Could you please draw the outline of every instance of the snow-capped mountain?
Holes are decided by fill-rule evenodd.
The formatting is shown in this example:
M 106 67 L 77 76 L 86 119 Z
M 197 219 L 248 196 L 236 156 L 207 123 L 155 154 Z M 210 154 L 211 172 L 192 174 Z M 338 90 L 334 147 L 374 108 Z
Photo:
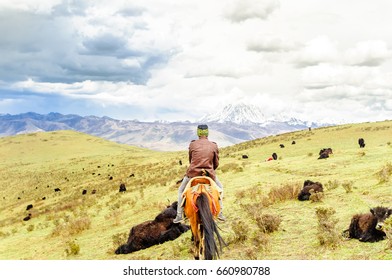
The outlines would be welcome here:
M 297 126 L 302 126 L 307 127 L 312 126 L 314 127 L 323 126 L 323 124 L 319 124 L 312 122 L 302 120 L 280 113 L 268 116 L 265 115 L 262 108 L 254 105 L 240 103 L 235 105 L 231 104 L 227 105 L 220 111 L 209 114 L 200 119 L 199 121 L 208 123 L 212 122 L 221 123 L 234 123 L 242 125 L 257 125 L 265 127 L 275 123 L 284 123 L 288 125 Z
M 306 129 L 310 127 L 319 127 L 325 125 L 312 123 L 281 115 L 279 116 L 266 117 L 260 108 L 250 105 L 240 104 L 238 105 L 228 105 L 221 111 L 204 117 L 195 123 L 187 121 L 181 122 L 167 122 L 163 121 L 147 122 L 142 122 L 135 120 L 118 120 L 107 117 L 88 116 L 84 117 L 77 115 L 64 115 L 57 113 L 51 113 L 44 115 L 33 113 L 28 113 L 16 115 L 0 115 L 0 137 L 12 135 L 45 131 L 66 130 L 74 130 L 100 137 L 116 142 L 157 150 L 171 151 L 187 149 L 190 141 L 197 138 L 196 133 L 197 124 L 204 123 L 208 124 L 210 132 L 209 139 L 218 143 L 219 147 L 224 147 L 251 140 L 292 131 Z
M 231 104 L 227 105 L 220 111 L 204 116 L 199 122 L 210 122 L 225 123 L 230 122 L 238 124 L 255 124 L 255 123 L 259 124 L 264 123 L 268 121 L 261 108 L 253 105 L 247 105 L 242 103 L 235 105 Z

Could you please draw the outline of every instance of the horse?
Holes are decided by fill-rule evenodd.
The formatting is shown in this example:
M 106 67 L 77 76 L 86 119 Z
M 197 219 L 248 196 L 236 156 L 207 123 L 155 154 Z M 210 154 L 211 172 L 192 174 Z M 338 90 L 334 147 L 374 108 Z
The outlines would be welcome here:
M 215 220 L 220 211 L 219 196 L 219 188 L 213 180 L 206 176 L 198 176 L 191 179 L 188 184 L 183 193 L 184 198 L 184 212 L 190 223 L 194 248 L 194 257 L 197 261 L 201 258 L 207 260 L 219 259 L 219 253 L 222 252 L 222 245 L 226 245 L 226 244 L 220 234 Z M 219 242 L 219 250 L 218 248 L 216 240 Z

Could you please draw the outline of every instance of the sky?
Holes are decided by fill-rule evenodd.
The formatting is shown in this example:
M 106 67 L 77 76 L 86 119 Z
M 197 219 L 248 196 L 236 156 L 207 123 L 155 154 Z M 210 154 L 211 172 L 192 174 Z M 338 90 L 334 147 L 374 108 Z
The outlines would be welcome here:
M 392 1 L 388 0 L 205 0 L 109 0 L 0 0 L 0 114 L 15 114 L 27 112 L 107 116 L 118 119 L 149 121 L 161 120 L 172 121 L 194 121 L 229 104 L 243 103 L 261 106 L 267 115 L 283 114 L 309 121 L 330 122 L 362 122 L 392 119 L 392 20 Z

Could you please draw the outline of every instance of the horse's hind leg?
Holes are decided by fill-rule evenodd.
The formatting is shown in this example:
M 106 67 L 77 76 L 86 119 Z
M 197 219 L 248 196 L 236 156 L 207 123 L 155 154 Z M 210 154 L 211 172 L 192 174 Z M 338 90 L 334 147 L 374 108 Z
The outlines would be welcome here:
M 193 247 L 194 254 L 194 258 L 195 260 L 199 260 L 200 258 L 200 254 L 199 247 L 200 241 L 196 240 L 198 239 L 194 237 L 194 249 Z
M 197 232 L 197 236 L 193 236 L 194 240 L 194 256 L 195 260 L 199 260 L 200 258 L 204 256 L 204 239 L 203 228 L 201 224 L 199 224 L 198 227 Z

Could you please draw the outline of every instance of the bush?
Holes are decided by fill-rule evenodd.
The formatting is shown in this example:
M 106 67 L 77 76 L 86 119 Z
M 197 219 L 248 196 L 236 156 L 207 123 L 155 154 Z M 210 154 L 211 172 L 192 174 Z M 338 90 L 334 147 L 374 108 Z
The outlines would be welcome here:
M 310 191 L 309 189 L 310 195 L 309 200 L 312 202 L 318 202 L 322 201 L 322 199 L 324 196 L 324 192 L 314 192 L 314 191 L 312 188 Z
M 336 189 L 340 185 L 339 181 L 335 179 L 336 180 L 331 181 L 331 180 L 328 181 L 326 185 L 327 189 L 331 189 L 329 190 Z
M 82 232 L 83 231 L 90 228 L 91 224 L 91 220 L 87 217 L 83 217 L 74 220 L 70 220 L 65 222 L 66 223 L 58 223 L 52 233 L 53 236 L 61 235 L 66 236 L 75 235 Z
M 353 185 L 353 181 L 346 181 L 342 183 L 342 187 L 345 189 L 346 193 L 351 193 L 352 191 Z
M 261 231 L 261 232 L 266 233 L 271 233 L 277 230 L 278 230 L 279 226 L 281 222 L 281 218 L 279 216 L 270 214 L 263 214 L 263 215 L 255 217 L 255 218 L 257 225 Z
M 241 242 L 245 241 L 248 237 L 249 232 L 250 228 L 243 220 L 236 220 L 232 223 L 231 227 L 234 232 L 234 240 L 231 241 L 234 243 Z
M 386 240 L 387 238 L 386 246 L 385 250 L 392 250 L 392 216 L 385 220 L 384 225 L 384 231 L 386 234 Z
M 337 225 L 337 220 L 332 216 L 337 212 L 332 208 L 326 208 L 320 207 L 316 209 L 316 214 L 318 221 L 318 231 L 317 236 L 321 245 L 330 247 L 335 248 L 339 245 L 340 241 L 340 235 L 335 228 L 336 223 Z
M 276 188 L 272 188 L 269 193 L 268 196 L 272 203 L 284 201 L 292 199 L 297 199 L 297 197 L 300 191 L 301 187 L 299 184 L 290 184 L 288 183 Z
M 27 231 L 30 232 L 34 230 L 35 228 L 35 226 L 31 224 L 27 227 Z
M 392 174 L 392 164 L 390 163 L 388 163 L 376 174 L 379 180 L 379 183 L 385 183 L 389 181 L 390 177 Z
M 75 240 L 71 241 L 68 241 L 66 244 L 66 246 L 65 253 L 67 257 L 74 255 L 78 255 L 80 251 L 80 247 L 76 242 Z

